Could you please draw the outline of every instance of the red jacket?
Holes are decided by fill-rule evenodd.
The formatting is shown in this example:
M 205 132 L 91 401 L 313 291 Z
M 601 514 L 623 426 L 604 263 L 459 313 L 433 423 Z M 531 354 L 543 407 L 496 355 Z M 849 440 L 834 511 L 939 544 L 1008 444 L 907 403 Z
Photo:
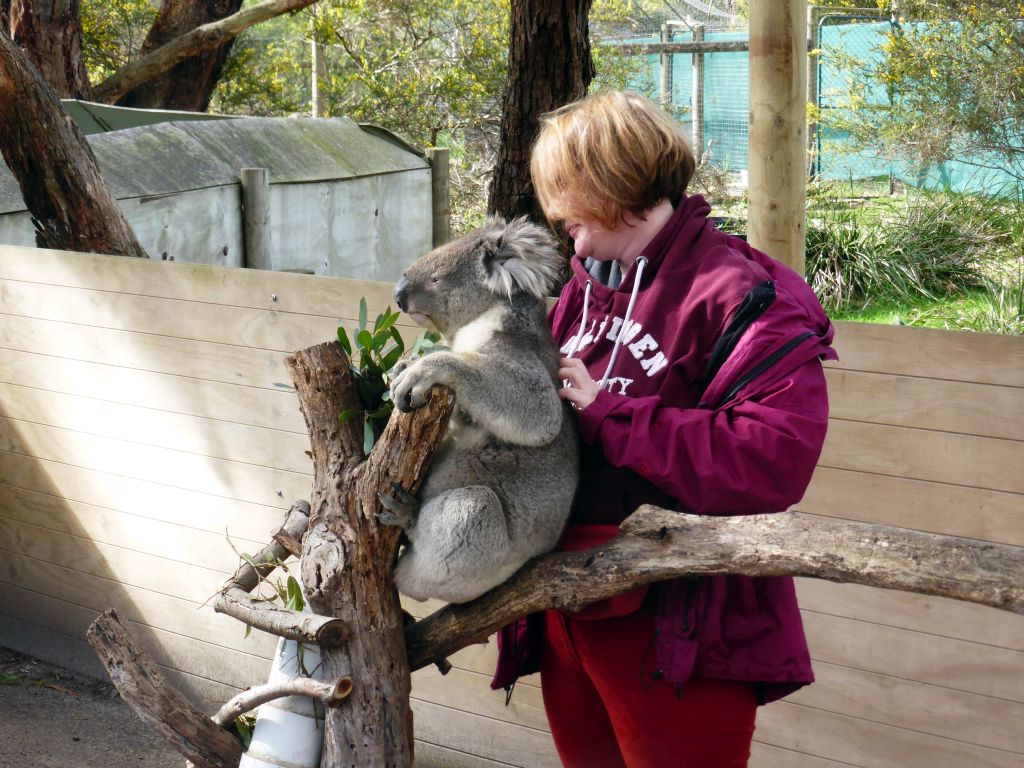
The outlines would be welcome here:
M 827 424 L 827 395 L 820 358 L 836 358 L 830 344 L 834 329 L 802 277 L 736 238 L 716 230 L 707 218 L 710 208 L 700 196 L 682 198 L 670 220 L 648 247 L 615 289 L 591 277 L 580 259 L 550 316 L 553 334 L 564 352 L 583 360 L 594 379 L 608 378 L 608 385 L 578 417 L 582 445 L 580 485 L 570 523 L 616 525 L 644 502 L 700 514 L 752 514 L 784 510 L 802 498 L 822 448 Z M 776 699 L 814 680 L 791 578 L 718 576 L 668 582 L 654 587 L 658 631 L 654 639 L 655 659 L 644 672 L 680 684 L 692 675 L 758 682 L 761 701 Z M 526 620 L 503 631 L 496 687 L 533 668 L 532 643 Z M 586 326 L 580 333 L 587 282 L 590 286 Z M 606 370 L 619 334 L 620 346 L 612 370 Z M 628 322 L 623 321 L 634 293 L 634 306 Z

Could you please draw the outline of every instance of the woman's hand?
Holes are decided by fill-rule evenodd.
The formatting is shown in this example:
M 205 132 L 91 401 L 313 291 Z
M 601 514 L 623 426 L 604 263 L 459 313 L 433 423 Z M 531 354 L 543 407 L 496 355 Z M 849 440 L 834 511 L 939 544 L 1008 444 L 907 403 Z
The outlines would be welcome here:
M 567 382 L 567 386 L 559 390 L 559 396 L 569 402 L 575 410 L 582 411 L 594 401 L 599 391 L 599 384 L 591 378 L 583 362 L 577 359 L 561 358 L 557 377 L 564 382 Z

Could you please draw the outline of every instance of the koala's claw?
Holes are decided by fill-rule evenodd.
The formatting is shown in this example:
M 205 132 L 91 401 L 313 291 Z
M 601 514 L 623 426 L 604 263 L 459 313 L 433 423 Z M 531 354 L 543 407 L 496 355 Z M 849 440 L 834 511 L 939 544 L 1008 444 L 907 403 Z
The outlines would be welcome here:
M 376 514 L 377 521 L 385 525 L 394 525 L 406 528 L 412 521 L 419 508 L 419 502 L 416 497 L 409 493 L 397 483 L 392 483 L 392 495 L 378 493 L 378 499 L 384 509 Z

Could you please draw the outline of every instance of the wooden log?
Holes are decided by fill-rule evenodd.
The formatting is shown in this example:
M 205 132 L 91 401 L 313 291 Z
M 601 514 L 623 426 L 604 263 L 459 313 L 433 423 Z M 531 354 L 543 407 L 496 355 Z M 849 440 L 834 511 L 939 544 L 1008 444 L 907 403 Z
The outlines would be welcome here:
M 340 647 L 322 647 L 322 665 L 328 678 L 352 677 L 355 685 L 349 698 L 326 712 L 323 766 L 360 765 L 412 766 L 413 759 L 412 715 L 409 702 L 411 683 L 406 658 L 402 610 L 390 576 L 400 543 L 400 529 L 379 525 L 375 516 L 380 509 L 379 494 L 392 492 L 392 483 L 416 494 L 433 452 L 442 437 L 454 402 L 451 394 L 437 389 L 426 407 L 410 414 L 394 414 L 367 460 L 362 457 L 362 421 L 351 419 L 341 422 L 339 413 L 359 407 L 348 359 L 337 342 L 306 349 L 286 359 L 310 435 L 314 470 L 311 525 L 302 543 L 302 581 L 309 605 L 318 613 L 340 619 L 351 629 L 350 640 Z
M 509 581 L 468 604 L 448 606 L 405 629 L 410 666 L 414 671 L 486 637 L 515 618 L 551 608 L 572 611 L 638 586 L 672 578 L 726 573 L 753 576 L 802 576 L 920 593 L 973 602 L 1024 614 L 1024 548 L 925 533 L 890 527 L 790 513 L 729 517 L 696 516 L 645 506 L 622 523 L 622 535 L 608 544 L 591 550 L 552 554 L 530 562 Z
M 169 684 L 147 653 L 136 643 L 113 610 L 108 610 L 95 620 L 87 632 L 87 639 L 103 663 L 120 695 L 136 713 L 171 745 L 198 768 L 237 768 L 243 752 L 241 743 L 232 735 L 190 704 L 187 699 Z

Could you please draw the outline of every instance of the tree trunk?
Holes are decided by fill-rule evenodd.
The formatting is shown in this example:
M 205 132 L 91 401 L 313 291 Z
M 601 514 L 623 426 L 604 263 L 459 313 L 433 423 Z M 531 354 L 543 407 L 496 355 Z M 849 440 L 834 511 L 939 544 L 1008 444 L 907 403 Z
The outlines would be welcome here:
M 88 98 L 89 85 L 82 57 L 82 30 L 79 13 L 79 0 L 5 0 L 3 10 L 0 14 L 0 30 L 8 34 L 15 44 L 23 49 L 28 59 L 60 98 Z
M 94 100 L 112 104 L 130 91 L 162 75 L 177 65 L 204 51 L 212 51 L 224 46 L 248 28 L 263 21 L 312 5 L 317 0 L 264 0 L 256 5 L 247 7 L 221 20 L 202 25 L 171 40 L 150 53 L 130 63 L 92 89 L 92 96 Z
M 525 214 L 540 223 L 545 220 L 536 200 L 529 174 L 529 158 L 540 115 L 584 96 L 594 75 L 588 33 L 588 23 L 591 0 L 512 0 L 507 84 L 503 95 L 501 137 L 488 202 L 488 211 L 511 218 Z
M 393 483 L 416 494 L 430 457 L 442 437 L 453 403 L 452 395 L 434 396 L 428 406 L 411 414 L 394 414 L 368 459 L 362 459 L 362 423 L 357 420 L 339 421 L 339 412 L 359 408 L 349 363 L 336 341 L 299 352 L 287 360 L 310 435 L 314 468 L 310 523 L 302 547 L 302 581 L 309 604 L 317 613 L 341 619 L 351 630 L 348 642 L 320 650 L 328 679 L 353 678 L 352 695 L 327 712 L 322 766 L 413 766 L 413 740 L 409 669 L 406 660 L 402 611 L 390 574 L 400 545 L 400 530 L 378 524 L 375 515 L 380 509 L 379 494 L 391 494 Z
M 36 242 L 39 247 L 141 257 L 147 256 L 101 176 L 94 154 L 77 126 L 64 110 L 57 96 L 6 34 L 0 31 L 0 152 L 18 182 L 36 230 Z
M 219 47 L 198 53 L 123 95 L 116 103 L 122 106 L 169 109 L 203 112 L 207 110 L 213 92 L 219 79 L 227 56 L 234 42 L 233 37 Z M 149 54 L 175 38 L 191 31 L 204 24 L 221 20 L 237 12 L 241 8 L 242 0 L 162 0 L 156 19 L 141 48 L 141 55 Z

